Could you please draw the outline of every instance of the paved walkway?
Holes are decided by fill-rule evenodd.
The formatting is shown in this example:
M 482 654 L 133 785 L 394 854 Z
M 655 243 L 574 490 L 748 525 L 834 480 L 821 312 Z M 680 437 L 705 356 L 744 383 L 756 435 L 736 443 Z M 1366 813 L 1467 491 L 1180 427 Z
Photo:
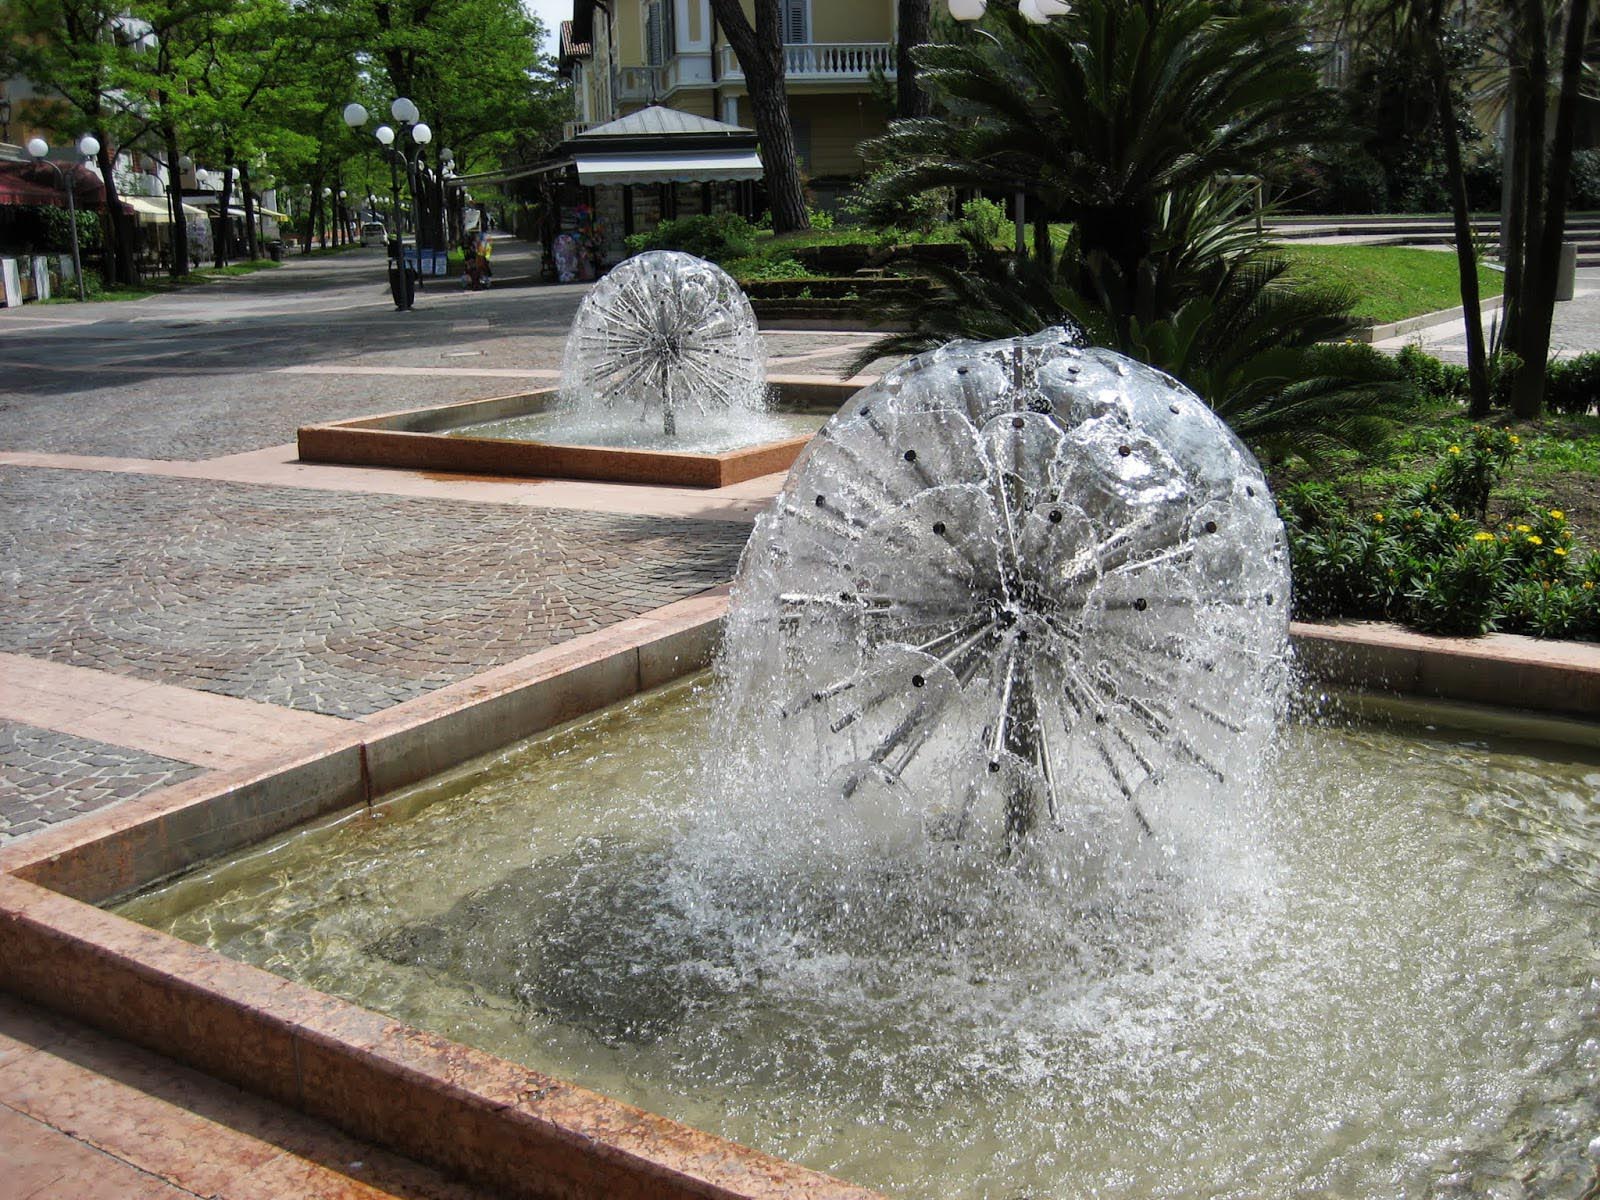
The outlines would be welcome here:
M 726 581 L 733 573 L 749 521 L 782 482 L 778 476 L 716 491 L 557 481 L 514 481 L 298 463 L 292 439 L 298 424 L 549 386 L 558 377 L 565 333 L 585 288 L 519 286 L 469 293 L 444 283 L 428 286 L 412 312 L 396 314 L 388 298 L 381 250 L 287 262 L 285 267 L 144 301 L 0 309 L 0 503 L 7 515 L 0 542 L 0 841 L 129 796 L 282 749 L 285 738 L 315 740 L 329 721 L 351 720 Z M 830 374 L 851 355 L 862 335 L 777 332 L 766 336 L 774 373 Z M 498 276 L 532 278 L 537 266 L 532 249 L 507 240 L 496 251 Z
M 1573 300 L 1556 304 L 1552 325 L 1551 357 L 1569 358 L 1580 354 L 1600 351 L 1600 266 L 1578 269 Z M 1417 344 L 1428 353 L 1445 361 L 1461 364 L 1466 362 L 1466 329 L 1464 317 L 1452 317 L 1436 325 L 1375 342 L 1377 348 L 1393 352 L 1409 344 Z M 1490 336 L 1500 310 L 1496 300 L 1483 308 L 1484 336 Z
M 754 516 L 783 482 L 778 475 L 715 491 L 540 480 L 507 480 L 298 463 L 292 439 L 301 424 L 550 386 L 559 376 L 564 336 L 585 288 L 522 286 L 472 293 L 430 284 L 411 313 L 393 311 L 379 249 L 313 259 L 147 301 L 0 309 L 0 799 L 0 843 L 205 773 L 276 755 L 407 700 L 728 581 Z M 467 1200 L 478 1193 L 294 1114 L 0 995 L 0 1197 L 405 1197 Z M 855 350 L 862 334 L 777 333 L 765 335 L 773 374 L 834 375 Z M 500 280 L 536 273 L 529 248 L 503 241 L 495 254 Z

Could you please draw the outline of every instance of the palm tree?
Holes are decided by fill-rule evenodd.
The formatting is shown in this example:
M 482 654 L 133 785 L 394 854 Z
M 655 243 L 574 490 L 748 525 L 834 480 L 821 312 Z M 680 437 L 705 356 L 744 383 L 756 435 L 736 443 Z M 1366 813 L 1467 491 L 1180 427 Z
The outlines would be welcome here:
M 909 251 L 901 268 L 932 276 L 943 285 L 932 297 L 896 314 L 912 326 L 867 345 L 844 371 L 852 375 L 879 357 L 920 352 L 956 339 L 992 340 L 1033 333 L 1053 325 L 1077 326 L 1090 338 L 1171 373 L 1207 402 L 1242 438 L 1267 455 L 1314 458 L 1336 448 L 1369 449 L 1382 441 L 1411 396 L 1387 361 L 1365 349 L 1324 345 L 1354 331 L 1349 294 L 1292 286 L 1283 260 L 1267 251 L 1255 229 L 1248 187 L 1233 185 L 1182 188 L 1161 198 L 1150 252 L 1133 278 L 1098 276 L 1100 289 L 1086 292 L 1077 285 L 1083 273 L 1072 244 L 1056 255 L 1014 258 L 970 236 L 971 261 L 963 268 Z
M 920 79 L 940 107 L 937 116 L 897 121 L 863 152 L 886 163 L 872 185 L 890 203 L 936 186 L 1025 193 L 1043 247 L 1051 220 L 1073 222 L 1084 270 L 1131 281 L 1151 251 L 1162 196 L 1227 175 L 1257 173 L 1325 128 L 1317 74 L 1291 6 L 1251 0 L 1226 5 L 1216 0 L 1087 0 L 1047 26 L 1031 26 L 1014 8 L 993 0 L 987 23 L 995 42 L 971 38 L 917 49 Z

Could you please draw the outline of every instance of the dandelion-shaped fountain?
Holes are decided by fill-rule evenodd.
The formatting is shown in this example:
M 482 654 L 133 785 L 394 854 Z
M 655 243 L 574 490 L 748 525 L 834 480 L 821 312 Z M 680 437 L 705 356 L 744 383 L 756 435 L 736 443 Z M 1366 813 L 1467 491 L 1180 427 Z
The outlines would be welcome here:
M 703 418 L 719 423 L 759 416 L 767 406 L 764 355 L 752 307 L 735 281 L 716 265 L 678 251 L 655 251 L 629 258 L 614 268 L 587 294 L 572 324 L 564 357 L 561 388 L 563 401 L 576 419 L 590 418 L 616 424 L 629 422 L 673 439 L 678 436 L 680 419 Z
M 826 779 L 841 802 L 925 822 L 930 813 L 961 838 L 982 825 L 1011 846 L 1041 823 L 1120 827 L 1136 841 L 1153 831 L 1169 779 L 1188 800 L 1254 766 L 1282 703 L 1289 584 L 1283 534 L 1258 464 L 1206 405 L 1172 378 L 1113 352 L 1082 348 L 1076 336 L 1053 330 L 1028 338 L 985 344 L 958 343 L 911 361 L 859 394 L 814 440 L 773 509 L 758 522 L 735 588 L 725 667 L 737 717 L 803 777 Z

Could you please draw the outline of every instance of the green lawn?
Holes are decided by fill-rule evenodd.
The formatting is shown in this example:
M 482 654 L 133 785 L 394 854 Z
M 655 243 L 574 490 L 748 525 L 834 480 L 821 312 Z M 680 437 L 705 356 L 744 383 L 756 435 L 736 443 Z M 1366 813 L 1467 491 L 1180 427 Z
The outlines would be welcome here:
M 1336 286 L 1356 295 L 1354 315 L 1379 324 L 1461 305 L 1456 259 L 1453 253 L 1406 247 L 1343 245 L 1296 245 L 1280 247 L 1281 253 L 1290 261 L 1292 278 L 1302 282 Z M 1501 294 L 1504 276 L 1481 265 L 1478 271 L 1480 291 L 1484 299 Z
M 1343 288 L 1355 297 L 1354 316 L 1382 324 L 1460 305 L 1456 260 L 1452 252 L 1406 247 L 1343 245 L 1285 245 L 1277 248 L 1291 264 L 1291 279 Z M 771 277 L 760 266 L 784 260 L 798 249 L 826 244 L 865 243 L 881 246 L 896 242 L 956 240 L 953 226 L 942 226 L 928 236 L 842 225 L 832 230 L 814 230 L 778 236 L 758 234 L 756 254 L 738 264 L 755 278 Z M 1480 265 L 1478 274 L 1482 299 L 1498 296 L 1503 289 L 1503 275 Z M 1052 225 L 1052 242 L 1058 249 L 1071 233 L 1070 225 Z M 997 248 L 1010 249 L 1015 239 L 1009 225 L 996 240 Z M 1025 230 L 1027 245 L 1032 246 L 1032 225 Z

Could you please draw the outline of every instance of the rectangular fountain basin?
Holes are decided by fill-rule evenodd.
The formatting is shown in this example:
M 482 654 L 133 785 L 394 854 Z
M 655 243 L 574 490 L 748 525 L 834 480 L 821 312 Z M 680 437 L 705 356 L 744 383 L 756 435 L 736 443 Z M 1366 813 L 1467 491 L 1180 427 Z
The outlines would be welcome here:
M 570 479 L 715 489 L 788 470 L 811 439 L 809 434 L 718 453 L 693 453 L 615 448 L 464 435 L 451 432 L 470 426 L 546 412 L 557 396 L 556 388 L 533 392 L 401 411 L 300 427 L 297 438 L 300 461 L 496 475 Z M 769 380 L 779 409 L 832 415 L 857 389 L 854 385 L 804 377 L 779 377 Z
M 797 1197 L 862 1200 L 876 1194 L 626 1104 L 126 920 L 101 906 L 339 811 L 360 812 L 388 793 L 705 665 L 716 641 L 727 592 L 721 588 L 436 692 L 352 727 L 324 745 L 241 771 L 204 776 L 0 849 L 0 987 L 400 1152 L 517 1197 Z M 1407 647 L 1426 663 L 1453 656 L 1429 647 Z M 1388 673 L 1367 662 L 1365 677 L 1346 682 L 1372 684 Z M 1568 721 L 1579 740 L 1593 745 L 1593 726 Z M 1328 642 L 1325 634 L 1301 627 L 1299 643 Z M 1552 674 L 1549 664 L 1526 664 L 1530 678 Z

